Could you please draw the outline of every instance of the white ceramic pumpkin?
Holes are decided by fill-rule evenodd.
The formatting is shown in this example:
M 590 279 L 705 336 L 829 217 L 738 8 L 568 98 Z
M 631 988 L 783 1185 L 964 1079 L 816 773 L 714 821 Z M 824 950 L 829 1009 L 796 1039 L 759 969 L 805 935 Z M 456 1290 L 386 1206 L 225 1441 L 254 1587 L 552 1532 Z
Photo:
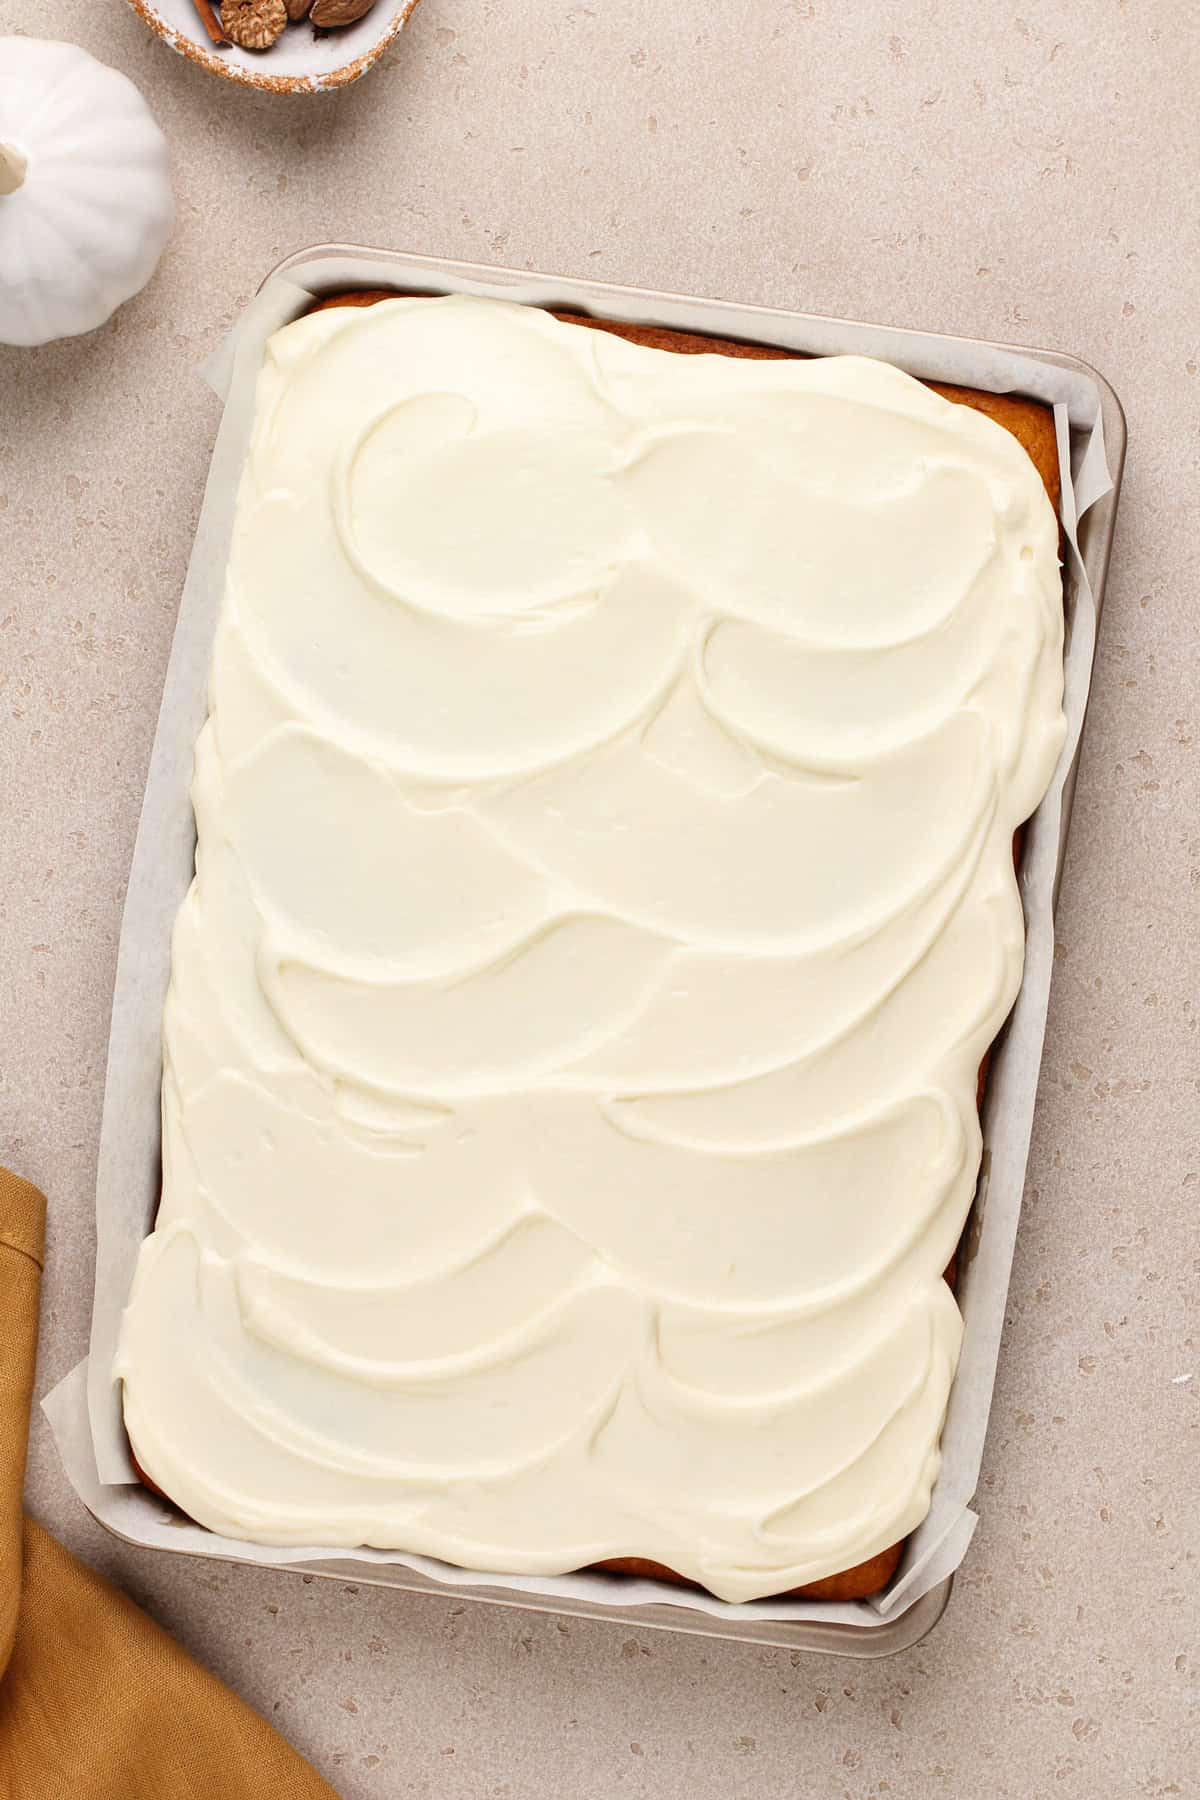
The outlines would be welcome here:
M 0 344 L 33 345 L 93 330 L 146 284 L 159 259 L 174 220 L 166 141 L 135 85 L 73 44 L 0 36 Z

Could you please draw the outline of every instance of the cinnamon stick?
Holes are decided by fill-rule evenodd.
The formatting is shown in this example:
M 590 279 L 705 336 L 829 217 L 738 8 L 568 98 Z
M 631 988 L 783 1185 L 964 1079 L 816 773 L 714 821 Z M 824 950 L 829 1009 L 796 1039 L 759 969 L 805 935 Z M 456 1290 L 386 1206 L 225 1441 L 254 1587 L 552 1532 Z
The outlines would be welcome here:
M 219 46 L 227 46 L 230 41 L 224 31 L 214 10 L 210 0 L 193 0 L 193 4 L 213 44 Z

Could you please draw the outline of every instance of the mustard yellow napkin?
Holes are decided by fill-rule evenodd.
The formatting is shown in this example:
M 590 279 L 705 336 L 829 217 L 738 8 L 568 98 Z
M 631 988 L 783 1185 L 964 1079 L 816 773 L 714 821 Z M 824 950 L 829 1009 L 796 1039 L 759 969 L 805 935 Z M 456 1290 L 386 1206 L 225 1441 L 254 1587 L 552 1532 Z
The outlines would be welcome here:
M 0 1800 L 242 1800 L 336 1800 L 332 1790 L 261 1718 L 196 1663 L 134 1604 L 70 1555 L 22 1511 L 22 1491 L 34 1370 L 45 1207 L 40 1191 L 0 1168 Z

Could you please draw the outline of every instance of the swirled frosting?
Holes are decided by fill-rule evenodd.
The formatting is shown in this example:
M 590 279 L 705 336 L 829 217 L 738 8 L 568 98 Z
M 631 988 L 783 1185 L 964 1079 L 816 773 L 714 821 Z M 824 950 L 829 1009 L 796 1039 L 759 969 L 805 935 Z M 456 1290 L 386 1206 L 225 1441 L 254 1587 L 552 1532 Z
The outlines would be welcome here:
M 270 1543 L 395 1547 L 497 1572 L 561 1572 L 621 1554 L 654 1558 L 734 1601 L 774 1593 L 857 1563 L 913 1528 L 926 1512 L 962 1323 L 942 1274 L 966 1219 L 981 1157 L 975 1074 L 1019 987 L 1024 944 L 1011 834 L 1042 797 L 1062 743 L 1062 618 L 1055 517 L 1034 467 L 1008 432 L 885 364 L 858 358 L 765 363 L 651 350 L 514 305 L 451 297 L 320 312 L 276 334 L 262 369 L 195 769 L 197 872 L 176 924 L 164 1033 L 162 1208 L 140 1257 L 116 1366 L 138 1461 L 187 1512 L 217 1532 Z

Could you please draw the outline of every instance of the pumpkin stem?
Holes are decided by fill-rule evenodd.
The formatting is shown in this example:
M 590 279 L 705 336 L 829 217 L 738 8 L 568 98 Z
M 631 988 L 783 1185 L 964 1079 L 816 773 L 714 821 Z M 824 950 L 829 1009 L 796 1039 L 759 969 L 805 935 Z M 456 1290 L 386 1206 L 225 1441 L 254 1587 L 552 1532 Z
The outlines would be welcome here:
M 28 166 L 28 159 L 15 145 L 0 143 L 0 197 L 15 193 L 24 183 Z

